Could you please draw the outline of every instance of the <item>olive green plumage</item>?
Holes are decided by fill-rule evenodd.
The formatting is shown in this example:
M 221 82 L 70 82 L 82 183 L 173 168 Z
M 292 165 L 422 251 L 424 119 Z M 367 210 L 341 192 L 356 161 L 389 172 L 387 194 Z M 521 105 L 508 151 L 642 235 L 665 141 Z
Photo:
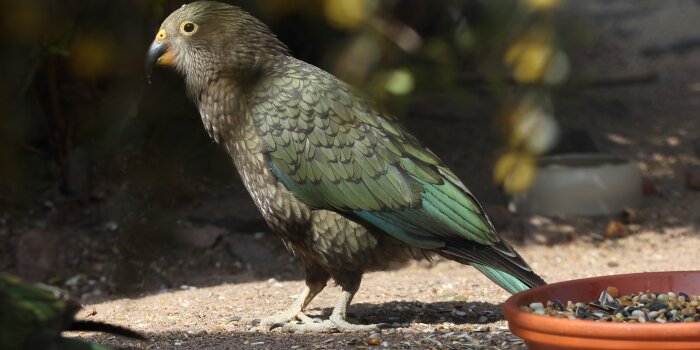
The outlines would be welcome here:
M 481 207 L 461 181 L 431 152 L 425 148 L 389 115 L 384 114 L 333 76 L 317 68 L 287 56 L 282 60 L 266 66 L 267 74 L 250 93 L 249 114 L 264 145 L 263 151 L 274 174 L 297 198 L 310 207 L 331 210 L 357 221 L 367 223 L 412 246 L 437 252 L 452 259 L 496 268 L 520 278 L 529 286 L 538 285 L 541 281 L 512 249 L 496 235 Z M 515 292 L 523 288 L 512 288 L 507 283 L 505 288 Z
M 26 283 L 16 277 L 0 272 L 0 349 L 9 350 L 40 349 L 53 350 L 106 350 L 111 349 L 104 346 L 61 337 L 61 331 L 78 330 L 101 331 L 143 339 L 140 335 L 122 328 L 95 322 L 75 321 L 74 316 L 80 308 L 78 304 L 68 299 L 66 295 L 57 289 L 45 286 Z
M 500 286 L 513 293 L 544 283 L 512 248 L 497 235 L 482 208 L 458 177 L 402 127 L 393 116 L 382 112 L 367 99 L 327 72 L 292 57 L 281 42 L 260 22 L 239 8 L 215 2 L 202 1 L 183 6 L 168 17 L 160 27 L 167 39 L 157 38 L 149 52 L 149 61 L 172 65 L 184 75 L 189 94 L 198 106 L 206 131 L 229 152 L 250 194 L 270 226 L 301 259 L 307 272 L 307 285 L 324 284 L 331 277 L 346 290 L 355 293 L 363 272 L 387 268 L 417 256 L 440 255 L 475 267 Z M 191 33 L 183 30 L 186 23 L 193 23 Z

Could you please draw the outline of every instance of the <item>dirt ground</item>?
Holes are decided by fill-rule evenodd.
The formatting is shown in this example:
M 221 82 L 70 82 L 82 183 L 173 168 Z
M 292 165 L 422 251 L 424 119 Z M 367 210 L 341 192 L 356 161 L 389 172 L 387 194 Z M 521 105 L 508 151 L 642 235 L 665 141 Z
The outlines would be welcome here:
M 283 309 L 303 286 L 300 280 L 280 281 L 273 278 L 265 281 L 247 281 L 249 276 L 243 274 L 229 278 L 222 284 L 206 287 L 183 286 L 148 295 L 131 298 L 119 298 L 100 303 L 88 303 L 79 316 L 93 320 L 107 321 L 134 328 L 148 335 L 152 343 L 142 343 L 115 338 L 80 334 L 73 335 L 111 345 L 137 349 L 311 349 L 366 348 L 370 333 L 292 335 L 276 330 L 267 332 L 229 321 L 233 316 L 247 317 L 270 314 Z M 397 271 L 372 273 L 367 275 L 349 313 L 358 322 L 379 322 L 398 323 L 399 328 L 381 332 L 379 348 L 408 349 L 434 348 L 439 349 L 520 349 L 525 347 L 520 339 L 509 333 L 500 305 L 509 296 L 473 269 L 451 262 L 417 263 Z M 554 247 L 533 245 L 518 248 L 527 261 L 549 282 L 599 275 L 631 272 L 700 269 L 696 251 L 700 241 L 695 228 L 681 226 L 659 230 L 646 228 L 630 237 L 617 240 L 584 239 Z M 330 287 L 311 304 L 309 314 L 327 317 L 339 289 Z
M 250 317 L 272 314 L 285 308 L 302 288 L 304 279 L 297 262 L 263 226 L 239 183 L 219 187 L 197 183 L 168 201 L 188 204 L 153 222 L 118 220 L 140 210 L 119 199 L 119 188 L 108 189 L 109 197 L 94 205 L 94 209 L 74 213 L 80 220 L 63 218 L 66 212 L 53 209 L 61 205 L 50 195 L 39 208 L 26 212 L 0 213 L 0 242 L 10 242 L 19 249 L 16 259 L 0 251 L 0 266 L 10 266 L 9 271 L 48 280 L 67 289 L 85 305 L 78 317 L 109 322 L 142 331 L 152 341 L 145 343 L 84 333 L 69 333 L 73 336 L 128 349 L 307 349 L 367 348 L 370 333 L 340 334 L 287 334 L 277 330 L 266 332 L 230 320 L 234 317 Z M 557 116 L 564 126 L 585 128 L 601 150 L 633 158 L 657 193 L 645 196 L 641 222 L 624 225 L 628 231 L 616 238 L 604 235 L 610 218 L 566 218 L 518 217 L 490 199 L 499 196 L 483 196 L 496 226 L 545 280 L 552 282 L 592 276 L 634 272 L 700 269 L 697 250 L 700 245 L 700 193 L 685 187 L 685 172 L 700 175 L 700 155 L 698 106 L 700 102 L 700 46 L 698 42 L 700 7 L 696 1 L 602 1 L 576 2 L 568 12 L 590 19 L 589 28 L 595 28 L 573 59 L 579 81 L 590 83 L 563 90 L 555 99 Z M 391 322 L 398 328 L 381 331 L 378 348 L 407 349 L 525 349 L 521 340 L 509 333 L 501 307 L 508 295 L 472 268 L 445 261 L 415 262 L 400 270 L 367 274 L 349 312 L 352 319 L 362 323 Z M 433 139 L 432 146 L 478 194 L 490 183 L 489 173 L 472 181 L 468 154 L 474 150 L 453 149 L 451 142 L 462 137 L 456 130 L 469 127 L 450 124 L 448 134 Z M 331 286 L 313 301 L 308 314 L 327 318 L 339 290 Z M 61 219 L 71 222 L 62 226 L 62 235 L 76 249 L 46 254 L 47 247 L 68 243 L 46 233 Z M 435 126 L 409 119 L 406 123 L 421 136 L 440 131 Z M 60 261 L 66 274 L 52 277 L 45 272 Z M 161 234 L 175 232 L 177 243 Z M 115 235 L 123 230 L 140 234 Z M 167 210 L 171 204 L 155 203 Z M 153 233 L 145 240 L 141 232 Z M 638 81 L 629 77 L 651 77 Z M 74 230 L 89 234 L 73 235 Z

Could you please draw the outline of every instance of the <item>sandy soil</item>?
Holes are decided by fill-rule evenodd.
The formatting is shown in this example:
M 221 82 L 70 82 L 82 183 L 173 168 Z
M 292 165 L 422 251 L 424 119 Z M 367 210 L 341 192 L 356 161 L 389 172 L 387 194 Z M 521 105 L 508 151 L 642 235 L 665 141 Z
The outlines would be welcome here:
M 79 334 L 73 335 L 117 346 L 138 349 L 228 349 L 251 348 L 267 349 L 366 348 L 370 333 L 340 334 L 289 334 L 276 330 L 267 332 L 228 320 L 235 316 L 248 317 L 271 314 L 284 308 L 304 285 L 300 280 L 280 281 L 273 278 L 265 281 L 241 282 L 249 279 L 245 273 L 222 284 L 209 287 L 187 286 L 132 298 L 119 298 L 102 303 L 88 304 L 79 316 L 89 319 L 112 322 L 142 331 L 151 339 L 152 343 L 140 343 L 116 338 Z M 523 342 L 509 333 L 500 305 L 509 296 L 471 268 L 447 261 L 430 264 L 424 261 L 397 271 L 372 273 L 367 275 L 350 311 L 352 318 L 358 322 L 396 322 L 400 328 L 381 332 L 381 347 L 402 349 L 421 348 L 451 349 L 456 348 L 524 348 Z M 574 243 L 553 247 L 530 245 L 518 248 L 526 259 L 549 282 L 606 274 L 649 271 L 700 269 L 696 253 L 700 240 L 694 228 L 680 226 L 661 230 L 645 230 L 632 236 L 614 241 L 585 238 Z M 338 289 L 334 287 L 325 291 L 311 304 L 309 314 L 327 317 Z

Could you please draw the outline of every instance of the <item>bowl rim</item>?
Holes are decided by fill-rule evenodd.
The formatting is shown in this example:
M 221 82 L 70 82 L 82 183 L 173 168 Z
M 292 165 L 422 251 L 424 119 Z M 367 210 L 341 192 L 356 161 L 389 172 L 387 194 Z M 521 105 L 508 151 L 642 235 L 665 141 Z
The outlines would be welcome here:
M 655 341 L 673 339 L 700 339 L 700 322 L 676 323 L 620 323 L 600 322 L 585 320 L 573 320 L 539 315 L 520 310 L 520 306 L 525 304 L 523 300 L 544 290 L 567 284 L 574 284 L 570 287 L 595 281 L 609 280 L 624 277 L 628 278 L 637 276 L 644 277 L 667 276 L 671 274 L 690 274 L 697 275 L 700 279 L 700 271 L 664 271 L 660 272 L 648 272 L 612 275 L 592 277 L 558 282 L 535 288 L 515 294 L 508 298 L 504 305 L 504 313 L 512 332 L 518 336 L 518 330 L 561 336 L 606 339 L 626 339 L 633 338 L 637 340 L 651 340 Z
M 588 169 L 588 170 L 601 168 L 602 164 L 597 165 L 575 166 L 570 166 L 554 167 L 551 165 L 558 165 L 556 163 L 574 160 L 586 160 L 591 161 L 610 162 L 605 164 L 606 167 L 621 167 L 628 166 L 635 163 L 633 159 L 627 156 L 608 153 L 565 153 L 538 157 L 536 163 L 537 168 L 541 170 L 545 169 L 548 171 L 571 171 L 575 170 Z

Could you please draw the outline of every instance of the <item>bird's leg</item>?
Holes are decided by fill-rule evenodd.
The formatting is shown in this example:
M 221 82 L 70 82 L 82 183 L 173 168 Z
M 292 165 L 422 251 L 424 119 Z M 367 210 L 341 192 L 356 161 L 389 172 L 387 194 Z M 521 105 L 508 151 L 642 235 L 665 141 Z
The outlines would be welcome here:
M 356 291 L 351 291 L 343 290 L 331 315 L 329 320 L 334 324 L 339 331 L 367 331 L 379 329 L 378 325 L 373 324 L 365 325 L 358 325 L 349 323 L 346 319 L 347 315 L 346 316 L 347 309 L 353 298 Z
M 304 308 L 310 303 L 312 299 L 322 291 L 325 287 L 329 278 L 325 272 L 316 271 L 307 268 L 306 273 L 306 285 L 304 289 L 288 309 L 277 314 L 269 316 L 259 319 L 253 320 L 252 324 L 259 324 L 262 328 L 266 328 L 272 325 L 279 324 L 285 324 L 290 321 L 297 319 L 306 323 L 313 321 L 303 313 Z
M 335 306 L 329 319 L 325 321 L 316 323 L 308 322 L 301 324 L 294 324 L 288 323 L 283 326 L 283 331 L 296 332 L 327 332 L 331 331 L 350 332 L 367 331 L 376 330 L 381 327 L 373 324 L 367 325 L 358 325 L 350 323 L 346 320 L 347 309 L 359 287 L 360 283 L 360 278 L 353 278 L 351 281 L 343 283 L 339 282 L 342 289 L 341 294 Z

